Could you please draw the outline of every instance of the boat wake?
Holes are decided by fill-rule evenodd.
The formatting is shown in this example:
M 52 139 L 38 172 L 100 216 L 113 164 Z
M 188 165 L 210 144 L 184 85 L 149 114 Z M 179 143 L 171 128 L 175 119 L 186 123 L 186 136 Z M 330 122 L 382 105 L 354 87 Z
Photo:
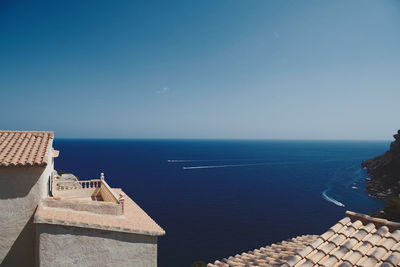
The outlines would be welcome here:
M 166 161 L 172 163 L 187 162 L 192 162 L 205 161 L 203 160 L 180 160 L 170 159 Z
M 238 167 L 254 166 L 261 165 L 272 165 L 269 163 L 254 163 L 252 164 L 241 164 L 223 165 L 217 165 L 199 166 L 184 166 L 183 168 L 184 170 L 197 169 L 204 169 L 217 168 L 221 168 Z
M 342 203 L 328 196 L 327 193 L 328 189 L 327 189 L 323 191 L 322 194 L 323 198 L 328 201 L 336 205 L 341 207 L 345 207 L 346 206 Z
M 230 161 L 262 161 L 277 162 L 266 158 L 240 158 L 238 159 L 168 159 L 167 162 L 172 163 L 191 162 L 213 162 Z

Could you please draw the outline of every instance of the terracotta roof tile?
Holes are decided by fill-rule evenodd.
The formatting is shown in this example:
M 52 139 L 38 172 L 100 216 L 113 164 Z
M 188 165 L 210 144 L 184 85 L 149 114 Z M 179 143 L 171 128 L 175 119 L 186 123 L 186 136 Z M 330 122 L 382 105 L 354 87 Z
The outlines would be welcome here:
M 383 219 L 378 219 L 365 215 L 352 212 L 346 212 L 347 216 L 333 226 L 320 236 L 309 236 L 307 242 L 302 243 L 303 249 L 295 250 L 292 244 L 300 244 L 295 238 L 288 242 L 284 241 L 264 248 L 225 259 L 208 265 L 209 267 L 220 266 L 275 266 L 279 263 L 287 267 L 326 266 L 335 267 L 339 266 L 343 267 L 350 266 L 368 267 L 377 266 L 400 266 L 400 223 L 391 222 Z M 292 250 L 283 257 L 281 251 L 274 250 L 283 246 L 290 247 Z M 267 265 L 262 265 L 263 262 L 254 259 L 267 259 Z
M 391 253 L 390 255 L 385 261 L 390 263 L 394 265 L 394 266 L 398 266 L 400 263 L 400 253 L 396 252 Z
M 51 153 L 52 139 L 53 141 L 54 136 L 53 132 L 43 131 L 0 131 L 0 166 L 45 166 Z
M 397 244 L 396 240 L 391 238 L 387 238 L 382 240 L 383 242 L 378 246 L 383 247 L 388 251 L 395 245 Z
M 368 256 L 372 258 L 375 258 L 378 262 L 382 257 L 383 259 L 383 256 L 388 252 L 383 248 L 381 247 L 377 247 L 372 250 L 372 251 L 367 253 Z
M 373 234 L 367 239 L 365 241 L 370 243 L 373 247 L 374 246 L 380 241 L 382 237 L 379 235 L 375 233 Z
M 396 251 L 400 253 L 400 243 L 398 243 L 391 248 L 392 251 Z
M 314 248 L 314 249 L 321 245 L 323 242 L 324 244 L 324 240 L 320 237 L 317 238 L 317 239 L 310 244 L 310 246 Z
M 304 235 L 306 236 L 301 236 L 265 247 L 251 251 L 236 255 L 233 257 L 226 258 L 221 260 L 218 260 L 213 263 L 209 263 L 207 267 L 236 266 L 279 266 L 286 262 L 290 264 L 291 261 L 296 262 L 303 257 L 299 256 L 296 256 L 295 253 L 300 250 L 304 248 L 318 236 L 312 235 Z M 288 258 L 293 257 L 293 260 Z M 313 249 L 311 246 L 311 250 Z
M 298 255 L 301 257 L 304 257 L 308 255 L 308 254 L 314 250 L 314 248 L 310 246 L 307 246 L 307 247 L 303 249 L 296 253 Z
M 321 251 L 325 253 L 326 254 L 330 253 L 332 250 L 336 248 L 336 245 L 334 243 L 328 242 L 326 243 L 318 249 Z
M 396 242 L 400 242 L 400 230 L 397 230 L 392 233 L 391 234 L 388 238 L 390 238 L 396 241 Z
M 329 242 L 333 243 L 336 247 L 337 246 L 343 243 L 346 239 L 347 238 L 343 235 L 339 234 L 337 235 L 332 237 Z
M 395 267 L 395 265 L 393 265 L 387 262 L 380 264 L 379 267 Z
M 382 237 L 386 235 L 389 231 L 389 228 L 387 226 L 383 226 L 379 228 L 374 234 L 380 235 Z
M 337 232 L 345 236 L 346 237 L 348 237 L 352 235 L 356 230 L 354 227 L 350 226 L 346 227 L 343 227 L 341 231 L 339 232 Z
M 347 262 L 344 262 L 340 264 L 339 267 L 351 267 L 352 265 L 351 264 Z
M 287 265 L 292 266 L 293 266 L 301 260 L 302 260 L 302 257 L 298 255 L 294 255 L 290 257 L 289 257 L 286 263 Z
M 346 261 L 353 265 L 353 266 L 357 264 L 356 263 L 363 257 L 363 254 L 358 251 L 354 251 L 353 253 L 352 251 L 347 254 L 346 255 L 343 259 L 346 263 Z
M 361 241 L 367 236 L 369 232 L 367 232 L 365 228 L 362 228 L 353 235 L 352 234 L 352 238 L 358 240 L 356 241 Z
M 355 249 L 354 247 L 354 250 L 359 252 L 363 255 L 365 255 L 372 247 L 372 245 L 368 242 L 361 242 L 363 243 L 359 243 L 358 247 Z
M 332 229 L 334 232 L 338 232 L 345 226 L 340 223 L 338 223 L 336 224 L 329 229 Z
M 338 259 L 336 257 L 330 256 L 332 257 L 328 257 L 322 261 L 321 261 L 320 265 L 324 267 L 333 266 L 338 263 Z
M 338 249 L 332 252 L 331 255 L 335 257 L 339 260 L 340 260 L 351 250 L 343 246 L 340 247 L 338 247 Z
M 317 250 L 315 253 L 311 253 L 305 258 L 311 261 L 315 264 L 316 264 L 324 257 L 325 257 L 326 254 L 322 251 L 321 250 Z
M 343 226 L 351 222 L 351 219 L 349 217 L 345 217 L 338 222 L 339 224 L 340 222 Z
M 309 260 L 306 260 L 306 261 L 302 263 L 299 265 L 298 266 L 302 267 L 311 267 L 315 265 L 313 261 Z M 297 266 L 296 264 L 296 267 L 297 267 Z
M 363 263 L 363 266 L 367 266 L 365 267 L 371 266 L 375 266 L 378 262 L 379 261 L 374 258 L 369 258 L 371 257 L 367 258 Z
M 325 232 L 325 233 L 321 235 L 321 238 L 325 241 L 332 237 L 336 232 L 332 229 L 329 229 L 329 230 Z
M 313 266 L 372 266 L 384 264 L 388 264 L 392 266 L 400 266 L 400 247 L 399 243 L 400 235 L 400 223 L 396 223 L 363 215 L 350 212 L 346 212 L 347 217 L 341 220 L 307 247 L 296 253 L 296 257 L 292 258 L 289 266 L 304 266 L 308 265 Z

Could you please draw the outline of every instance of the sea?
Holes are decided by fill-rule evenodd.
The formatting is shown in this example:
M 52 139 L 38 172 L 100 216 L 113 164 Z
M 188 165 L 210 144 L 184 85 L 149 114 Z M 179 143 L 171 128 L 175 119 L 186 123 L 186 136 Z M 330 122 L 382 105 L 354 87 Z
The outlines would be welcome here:
M 55 163 L 55 169 L 73 173 L 82 180 L 99 178 L 101 172 L 105 172 L 105 178 L 111 187 L 121 188 L 166 231 L 166 235 L 158 238 L 158 263 L 160 267 L 191 266 L 195 262 L 201 261 L 207 263 L 304 234 L 320 234 L 345 216 L 346 210 L 369 214 L 384 207 L 384 201 L 369 196 L 365 190 L 367 173 L 360 165 L 362 161 L 383 154 L 389 147 L 389 141 L 295 141 L 267 140 L 127 140 L 74 139 L 56 139 L 53 146 L 61 152 Z

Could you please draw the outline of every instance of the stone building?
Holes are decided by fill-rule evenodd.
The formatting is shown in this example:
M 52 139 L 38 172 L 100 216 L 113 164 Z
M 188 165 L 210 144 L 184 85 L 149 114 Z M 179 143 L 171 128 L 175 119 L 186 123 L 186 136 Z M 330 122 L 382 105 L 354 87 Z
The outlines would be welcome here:
M 85 180 L 65 179 L 54 171 L 54 160 L 59 154 L 52 146 L 54 136 L 52 132 L 12 131 L 0 131 L 0 258 L 1 266 L 153 266 L 157 266 L 157 237 L 165 234 L 164 230 L 156 223 L 131 199 L 121 189 L 111 188 L 106 182 L 102 173 L 98 179 Z

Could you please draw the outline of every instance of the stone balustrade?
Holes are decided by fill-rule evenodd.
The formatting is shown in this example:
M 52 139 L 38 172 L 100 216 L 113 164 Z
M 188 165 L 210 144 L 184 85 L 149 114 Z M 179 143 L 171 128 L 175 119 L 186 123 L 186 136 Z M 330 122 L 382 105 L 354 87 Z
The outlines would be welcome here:
M 99 179 L 91 179 L 93 180 L 77 181 L 57 181 L 55 182 L 56 190 L 58 191 L 69 190 L 84 189 L 88 189 L 97 188 L 101 187 L 101 180 Z
M 85 180 L 79 181 L 59 181 L 56 176 L 53 178 L 52 189 L 52 193 L 53 197 L 60 197 L 69 199 L 84 198 L 93 198 L 97 200 L 100 198 L 102 201 L 107 202 L 118 204 L 121 206 L 121 210 L 123 211 L 124 200 L 123 196 L 117 196 L 111 188 L 104 179 L 104 175 L 102 172 L 100 179 Z

